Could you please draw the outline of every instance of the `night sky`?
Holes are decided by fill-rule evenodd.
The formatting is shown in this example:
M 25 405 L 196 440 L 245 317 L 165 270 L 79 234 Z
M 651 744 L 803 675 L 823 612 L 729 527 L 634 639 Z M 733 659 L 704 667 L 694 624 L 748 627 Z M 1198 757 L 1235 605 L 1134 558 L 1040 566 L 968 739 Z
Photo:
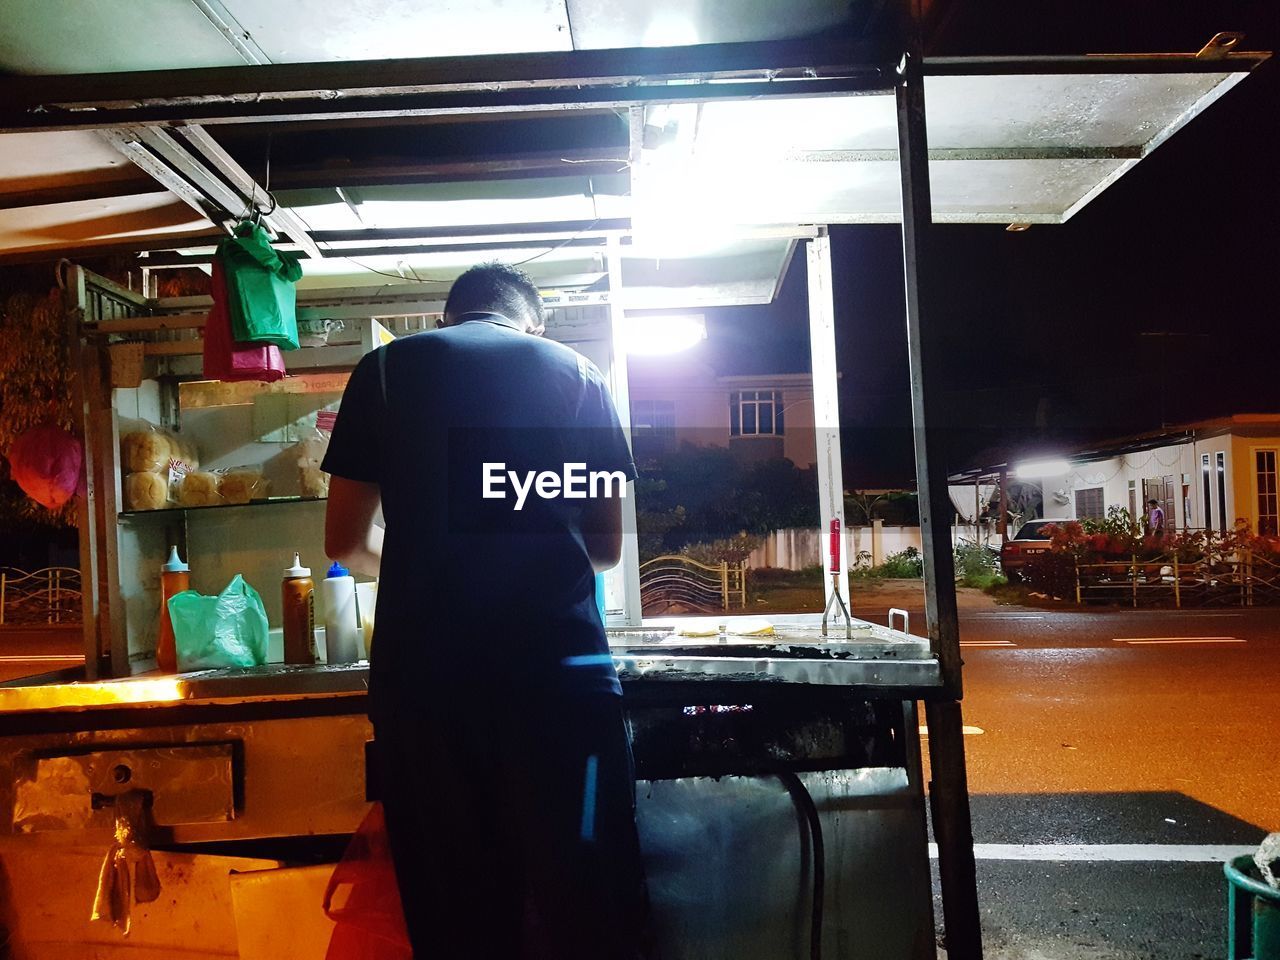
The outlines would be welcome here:
M 1129 172 L 1065 225 L 1036 226 L 1024 233 L 1008 233 L 1001 226 L 938 226 L 929 320 L 945 328 L 946 456 L 949 470 L 1001 458 L 1004 450 L 1046 450 L 1234 412 L 1280 412 L 1280 186 L 1280 64 L 1272 59 Z M 841 402 L 846 486 L 901 486 L 913 482 L 899 228 L 891 226 L 833 228 Z M 1264 1 L 1186 5 L 1129 3 L 1118 18 L 1115 3 L 1059 2 L 1024 4 L 993 2 L 963 13 L 945 27 L 934 53 L 968 54 L 1196 51 L 1218 30 L 1244 31 L 1244 49 L 1280 50 L 1280 5 Z M 808 360 L 804 257 L 796 256 L 780 299 L 771 306 L 709 312 L 709 336 L 725 372 L 806 371 Z

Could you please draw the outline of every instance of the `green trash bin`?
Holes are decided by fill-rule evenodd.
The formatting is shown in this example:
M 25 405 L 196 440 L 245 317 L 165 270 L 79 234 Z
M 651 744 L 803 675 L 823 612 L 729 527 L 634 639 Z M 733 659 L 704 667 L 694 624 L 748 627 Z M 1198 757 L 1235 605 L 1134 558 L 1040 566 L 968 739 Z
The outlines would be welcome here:
M 1228 883 L 1228 960 L 1280 960 L 1280 890 L 1273 889 L 1262 878 L 1251 856 L 1245 855 L 1224 864 L 1224 870 Z

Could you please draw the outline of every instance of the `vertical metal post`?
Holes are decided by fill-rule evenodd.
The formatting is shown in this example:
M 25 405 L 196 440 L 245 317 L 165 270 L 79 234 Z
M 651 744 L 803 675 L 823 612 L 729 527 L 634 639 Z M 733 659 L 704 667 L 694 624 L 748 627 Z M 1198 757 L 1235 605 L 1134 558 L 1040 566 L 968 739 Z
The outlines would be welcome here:
M 954 578 L 954 560 L 949 521 L 953 511 L 939 445 L 942 405 L 938 384 L 939 353 L 937 331 L 923 320 L 932 220 L 924 88 L 918 20 L 909 0 L 903 0 L 905 41 L 896 98 L 901 188 L 907 335 L 926 600 L 925 605 L 931 648 L 939 660 L 944 686 L 938 698 L 925 703 L 931 763 L 930 802 L 938 851 L 947 952 L 950 960 L 982 960 L 982 944 L 963 737 L 961 664 Z
M 86 349 L 80 326 L 89 300 L 84 268 L 68 265 L 62 278 L 64 289 L 65 328 L 75 420 L 84 440 L 83 468 L 86 494 L 76 498 L 77 523 L 79 534 L 82 622 L 86 678 L 95 680 L 101 675 L 103 644 L 100 639 L 100 616 L 99 593 L 100 588 L 98 502 L 98 452 L 95 447 L 94 412 L 97 406 L 95 394 L 100 387 L 100 377 L 95 366 L 97 354 Z
M 1175 603 L 1175 608 L 1180 609 L 1181 605 L 1180 598 L 1180 573 L 1178 556 L 1175 551 L 1173 558 L 1174 593 Z
M 908 352 L 926 603 L 931 648 L 940 661 L 947 692 L 957 699 L 962 696 L 958 619 L 954 586 L 954 562 L 949 519 L 954 512 L 938 441 L 941 436 L 941 401 L 937 381 L 941 357 L 936 349 L 937 337 L 922 322 L 922 302 L 925 291 L 929 238 L 932 225 L 923 82 L 919 60 L 908 54 L 903 57 L 903 75 L 896 91 L 902 190 L 904 259 Z
M 622 269 L 622 251 L 620 238 L 616 235 L 608 237 L 606 254 L 610 296 L 609 308 L 611 335 L 610 352 L 612 359 L 611 382 L 613 397 L 621 425 L 630 434 L 630 412 L 627 361 L 622 329 L 624 319 Z M 642 622 L 636 504 L 634 494 L 623 499 L 623 543 L 620 564 L 624 581 L 623 593 L 624 603 L 623 619 L 626 625 L 637 626 Z
M 809 324 L 817 469 L 819 490 L 820 530 L 824 538 L 833 517 L 839 520 L 841 532 L 846 528 L 843 506 L 843 486 L 838 403 L 838 375 L 835 340 L 830 238 L 825 234 L 808 242 L 807 250 Z M 848 570 L 850 557 L 842 557 L 838 576 L 824 578 L 824 602 L 830 604 L 834 590 L 838 589 L 842 598 L 850 598 Z M 827 558 L 820 555 L 817 560 L 825 566 Z
M 725 611 L 729 611 L 728 561 L 721 559 L 720 568 L 722 607 Z

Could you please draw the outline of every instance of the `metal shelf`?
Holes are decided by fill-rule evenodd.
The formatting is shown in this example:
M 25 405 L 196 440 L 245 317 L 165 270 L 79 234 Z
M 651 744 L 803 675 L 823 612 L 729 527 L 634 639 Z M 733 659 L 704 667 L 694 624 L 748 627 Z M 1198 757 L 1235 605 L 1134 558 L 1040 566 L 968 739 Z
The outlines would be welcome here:
M 252 501 L 242 504 L 222 504 L 186 507 L 179 506 L 148 510 L 121 511 L 118 515 L 118 521 L 131 520 L 144 517 L 184 515 L 190 512 L 199 511 L 238 509 L 289 504 L 326 502 L 327 498 L 280 497 Z

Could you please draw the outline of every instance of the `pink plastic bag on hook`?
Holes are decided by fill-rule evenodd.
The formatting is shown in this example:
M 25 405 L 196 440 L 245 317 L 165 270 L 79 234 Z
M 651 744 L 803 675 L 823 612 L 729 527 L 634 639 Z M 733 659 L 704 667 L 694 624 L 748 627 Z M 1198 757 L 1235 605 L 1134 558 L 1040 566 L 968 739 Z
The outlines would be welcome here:
M 272 344 L 246 344 L 233 341 L 225 280 L 219 260 L 215 258 L 212 265 L 212 287 L 213 305 L 207 318 L 204 335 L 203 374 L 206 379 L 225 381 L 255 380 L 265 382 L 272 382 L 282 379 L 286 373 L 283 358 L 278 347 Z

